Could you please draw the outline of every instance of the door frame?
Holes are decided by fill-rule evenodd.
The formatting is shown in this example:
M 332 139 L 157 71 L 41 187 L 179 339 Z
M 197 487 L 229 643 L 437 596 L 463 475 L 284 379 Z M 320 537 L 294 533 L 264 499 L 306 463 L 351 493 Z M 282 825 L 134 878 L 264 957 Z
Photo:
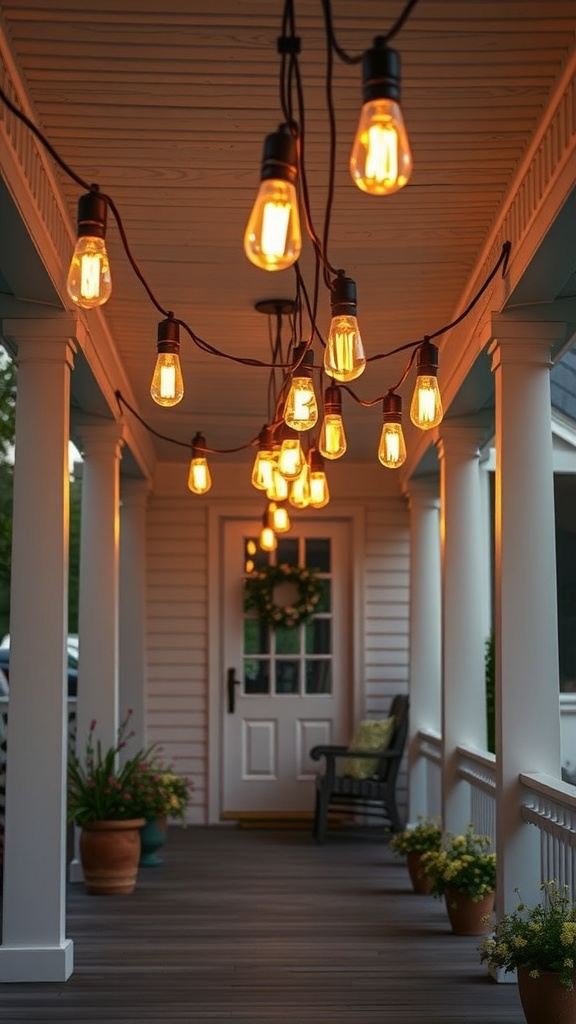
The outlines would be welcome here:
M 224 528 L 227 521 L 253 519 L 257 530 L 261 522 L 262 506 L 253 502 L 224 501 L 211 504 L 208 513 L 208 590 L 207 597 L 208 617 L 207 640 L 207 707 L 206 800 L 208 824 L 221 823 L 223 770 L 223 718 L 225 703 L 225 689 L 226 669 L 222 642 L 221 613 L 222 588 L 224 568 Z M 350 599 L 350 667 L 352 678 L 351 711 L 355 721 L 362 716 L 365 705 L 364 645 L 361 641 L 364 629 L 364 561 L 365 515 L 363 506 L 340 505 L 333 501 L 329 514 L 324 515 L 311 511 L 297 514 L 299 523 L 310 521 L 317 523 L 345 520 L 349 525 L 351 541 L 350 554 L 350 577 L 352 585 Z

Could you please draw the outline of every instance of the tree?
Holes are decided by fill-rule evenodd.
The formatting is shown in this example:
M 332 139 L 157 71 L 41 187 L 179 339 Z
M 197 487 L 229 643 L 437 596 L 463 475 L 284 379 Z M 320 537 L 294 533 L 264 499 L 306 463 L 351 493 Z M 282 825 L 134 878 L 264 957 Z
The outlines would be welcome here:
M 0 634 L 4 635 L 9 629 L 9 622 L 12 532 L 14 439 L 15 435 L 15 415 L 17 380 L 17 370 L 15 365 L 7 355 L 0 351 L 0 528 Z

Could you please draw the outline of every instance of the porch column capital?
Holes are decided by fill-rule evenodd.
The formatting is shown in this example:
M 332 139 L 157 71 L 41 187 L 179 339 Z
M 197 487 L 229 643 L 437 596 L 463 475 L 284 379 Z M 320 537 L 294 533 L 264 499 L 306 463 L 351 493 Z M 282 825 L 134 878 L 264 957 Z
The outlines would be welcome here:
M 58 363 L 65 362 L 68 368 L 73 369 L 73 358 L 85 333 L 84 327 L 77 317 L 68 314 L 53 318 L 3 318 L 2 323 L 2 333 L 16 353 L 15 361 L 19 366 L 25 363 Z
M 478 459 L 480 454 L 480 446 L 485 436 L 485 428 L 476 422 L 469 423 L 445 421 L 440 425 L 437 443 L 438 455 L 441 463 L 453 457 L 458 461 Z
M 74 421 L 74 432 L 81 445 L 82 453 L 92 459 L 98 459 L 110 457 L 120 460 L 124 440 L 124 428 L 122 424 L 115 421 L 97 422 L 88 421 Z
M 492 358 L 492 371 L 496 370 L 502 365 L 532 365 L 551 366 L 551 348 L 553 344 L 563 342 L 566 337 L 566 325 L 559 322 L 512 320 L 503 315 L 493 316 L 492 325 L 494 339 L 488 351 Z
M 409 511 L 419 508 L 426 509 L 434 509 L 438 510 L 440 506 L 440 483 L 438 477 L 423 476 L 409 479 L 405 491 L 408 502 Z

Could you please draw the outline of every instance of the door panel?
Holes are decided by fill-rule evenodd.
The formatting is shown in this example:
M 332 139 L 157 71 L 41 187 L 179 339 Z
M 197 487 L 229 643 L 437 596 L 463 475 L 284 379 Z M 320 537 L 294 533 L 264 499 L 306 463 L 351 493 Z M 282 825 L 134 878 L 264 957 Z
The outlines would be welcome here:
M 259 527 L 254 521 L 229 521 L 225 524 L 224 555 L 222 648 L 228 685 L 234 672 L 234 713 L 226 700 L 223 727 L 223 809 L 224 813 L 311 812 L 314 799 L 314 779 L 318 766 L 308 758 L 311 747 L 319 743 L 339 742 L 348 735 L 350 692 L 348 620 L 349 576 L 349 526 L 344 521 L 304 522 L 294 525 L 288 537 L 279 539 L 278 562 L 312 566 L 322 578 L 322 596 L 313 619 L 299 628 L 271 630 L 244 607 L 244 582 L 247 570 L 267 565 L 268 554 L 253 550 L 252 541 L 258 537 Z M 282 605 L 290 596 L 275 591 L 275 602 Z

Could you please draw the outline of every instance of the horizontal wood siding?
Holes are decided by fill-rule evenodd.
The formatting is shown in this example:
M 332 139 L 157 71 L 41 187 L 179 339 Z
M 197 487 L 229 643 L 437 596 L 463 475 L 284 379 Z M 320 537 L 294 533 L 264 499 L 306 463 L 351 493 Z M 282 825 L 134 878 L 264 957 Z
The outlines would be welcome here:
M 147 535 L 147 740 L 160 743 L 164 756 L 176 769 L 193 780 L 194 788 L 189 817 L 190 823 L 203 823 L 206 818 L 207 707 L 207 509 L 195 503 L 187 496 L 151 497 L 148 508 Z
M 409 522 L 407 506 L 402 498 L 389 499 L 366 506 L 364 657 L 365 667 L 365 707 L 367 718 L 385 715 L 394 694 L 408 691 L 409 665 Z M 398 794 L 403 813 L 407 797 L 406 767 L 403 768 L 398 779 Z

